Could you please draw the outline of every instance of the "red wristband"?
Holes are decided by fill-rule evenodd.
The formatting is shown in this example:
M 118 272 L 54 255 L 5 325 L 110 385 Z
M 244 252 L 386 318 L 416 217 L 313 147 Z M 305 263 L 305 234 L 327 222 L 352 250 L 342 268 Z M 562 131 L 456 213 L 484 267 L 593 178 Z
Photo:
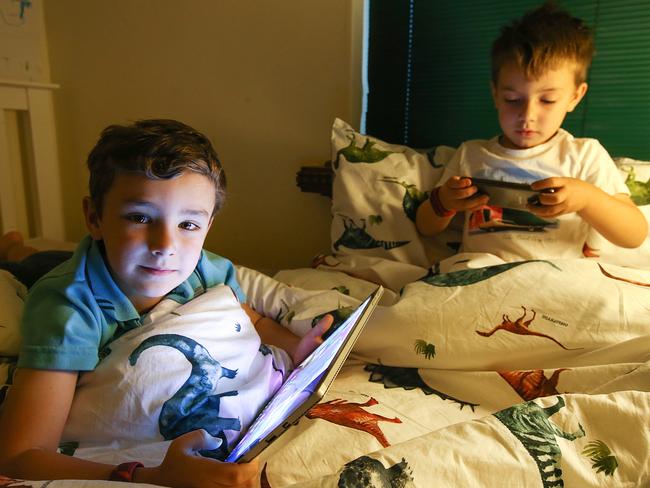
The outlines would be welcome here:
M 440 199 L 439 195 L 440 187 L 436 187 L 431 190 L 429 197 L 429 201 L 433 209 L 435 214 L 439 217 L 450 217 L 456 214 L 456 210 L 449 210 L 445 208 Z
M 133 482 L 133 475 L 136 469 L 145 466 L 140 462 L 127 462 L 118 465 L 114 468 L 109 477 L 109 481 Z

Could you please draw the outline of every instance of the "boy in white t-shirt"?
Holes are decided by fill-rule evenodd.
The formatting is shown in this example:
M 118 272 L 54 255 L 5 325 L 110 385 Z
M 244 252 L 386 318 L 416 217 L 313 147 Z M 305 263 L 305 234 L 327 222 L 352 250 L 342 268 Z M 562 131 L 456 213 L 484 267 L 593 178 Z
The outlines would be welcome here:
M 629 197 L 629 193 L 611 157 L 596 139 L 577 139 L 560 127 L 567 113 L 573 111 L 587 91 L 586 76 L 594 50 L 592 34 L 582 21 L 551 4 L 545 4 L 504 28 L 492 47 L 492 94 L 503 133 L 493 139 L 467 141 L 460 146 L 442 176 L 441 185 L 433 189 L 429 200 L 419 207 L 416 222 L 418 230 L 425 235 L 435 235 L 446 228 L 457 211 L 466 211 L 461 252 L 492 253 L 506 261 L 533 259 L 582 257 L 582 249 L 590 226 L 616 245 L 631 248 L 638 247 L 648 235 L 648 223 Z M 490 207 L 489 197 L 480 193 L 470 178 L 482 178 L 531 184 L 532 189 L 540 192 L 539 203 L 528 205 L 528 211 Z

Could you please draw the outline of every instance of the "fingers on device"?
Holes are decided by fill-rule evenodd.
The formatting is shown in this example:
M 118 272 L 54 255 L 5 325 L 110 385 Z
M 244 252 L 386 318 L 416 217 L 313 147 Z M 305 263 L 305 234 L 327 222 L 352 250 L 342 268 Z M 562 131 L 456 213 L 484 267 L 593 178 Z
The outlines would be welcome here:
M 294 370 L 258 415 L 225 460 L 227 462 L 248 462 L 252 460 L 287 431 L 291 425 L 295 425 L 308 410 L 322 399 L 347 358 L 370 316 L 377 305 L 384 289 L 380 286 L 360 304 L 358 308 L 317 348 Z
M 528 205 L 540 206 L 540 191 L 533 190 L 528 184 L 517 183 L 477 178 L 471 178 L 472 182 L 479 189 L 479 195 L 482 194 L 489 196 L 489 200 L 488 204 L 504 208 L 509 208 L 525 210 Z M 548 193 L 553 193 L 554 189 L 550 188 L 542 191 Z

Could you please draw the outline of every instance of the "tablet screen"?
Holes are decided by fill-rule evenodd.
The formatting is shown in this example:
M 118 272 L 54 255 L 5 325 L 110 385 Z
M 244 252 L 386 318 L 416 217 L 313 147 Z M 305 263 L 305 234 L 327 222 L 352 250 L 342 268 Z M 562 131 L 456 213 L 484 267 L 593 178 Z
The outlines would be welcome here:
M 371 301 L 381 289 L 371 295 L 316 349 L 293 371 L 253 422 L 247 431 L 227 457 L 225 462 L 235 462 L 260 442 L 270 443 L 283 432 L 279 432 L 274 438 L 266 439 L 278 427 L 283 426 L 286 430 L 290 425 L 284 425 L 290 418 L 294 412 L 299 411 L 298 416 L 303 414 L 321 398 L 312 398 L 330 369 L 336 373 L 347 356 L 339 357 L 341 352 Z M 332 374 L 329 379 L 330 383 L 336 374 Z

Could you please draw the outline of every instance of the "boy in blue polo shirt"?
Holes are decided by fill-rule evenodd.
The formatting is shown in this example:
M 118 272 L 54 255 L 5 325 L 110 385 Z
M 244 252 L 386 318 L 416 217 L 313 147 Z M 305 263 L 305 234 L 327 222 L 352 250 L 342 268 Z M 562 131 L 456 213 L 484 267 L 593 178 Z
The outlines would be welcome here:
M 157 467 L 145 467 L 136 462 L 111 466 L 62 455 L 56 452 L 72 404 L 79 372 L 92 370 L 98 365 L 100 352 L 107 344 L 131 329 L 139 327 L 146 314 L 166 297 L 183 304 L 212 287 L 224 284 L 230 286 L 264 343 L 283 348 L 296 365 L 322 342 L 322 335 L 331 325 L 331 316 L 323 320 L 304 338 L 298 337 L 271 319 L 262 316 L 246 305 L 231 261 L 201 249 L 208 231 L 225 198 L 225 176 L 213 147 L 204 135 L 179 122 L 168 120 L 143 120 L 128 126 L 111 126 L 105 129 L 88 157 L 90 197 L 84 198 L 83 209 L 89 234 L 79 245 L 72 258 L 54 269 L 33 286 L 26 302 L 23 320 L 23 342 L 13 386 L 5 404 L 0 423 L 3 440 L 0 446 L 0 473 L 26 479 L 104 479 L 133 481 L 170 486 L 254 486 L 258 478 L 259 464 L 231 464 L 197 456 L 197 451 L 215 449 L 219 442 L 202 430 L 189 431 L 172 441 L 162 464 Z

